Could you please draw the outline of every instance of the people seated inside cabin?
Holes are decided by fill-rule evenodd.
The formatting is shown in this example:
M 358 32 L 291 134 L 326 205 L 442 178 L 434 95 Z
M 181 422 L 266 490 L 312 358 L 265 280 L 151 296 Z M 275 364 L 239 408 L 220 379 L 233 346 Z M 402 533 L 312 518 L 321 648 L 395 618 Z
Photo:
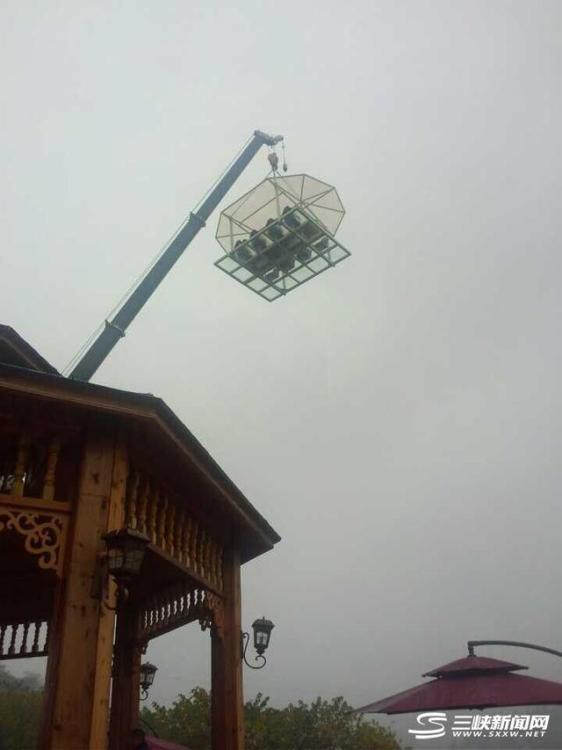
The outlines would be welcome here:
M 266 233 L 269 238 L 274 242 L 281 240 L 284 236 L 283 231 L 279 225 L 278 220 L 271 218 L 269 218 L 266 223 Z
M 299 211 L 287 206 L 282 210 L 282 219 L 285 226 L 292 231 L 298 230 L 298 235 L 311 241 L 322 234 L 320 227 L 305 215 Z
M 276 282 L 279 278 L 280 274 L 280 270 L 277 268 L 275 268 L 270 271 L 264 274 L 263 278 L 268 284 L 272 284 Z
M 250 250 L 242 240 L 237 240 L 235 244 L 235 248 L 233 253 L 235 260 L 241 264 L 244 264 L 250 260 L 252 256 Z
M 283 223 L 290 229 L 296 229 L 302 224 L 295 212 L 291 213 L 294 207 L 287 206 L 283 208 L 282 213 Z
M 258 253 L 263 252 L 267 247 L 267 242 L 263 236 L 259 236 L 257 230 L 252 230 L 250 233 L 250 238 L 248 242 L 249 247 Z
M 296 257 L 300 262 L 305 263 L 309 261 L 312 255 L 312 253 L 309 247 L 304 245 L 295 253 Z
M 279 269 L 284 273 L 288 273 L 294 269 L 295 263 L 295 257 L 291 254 L 283 259 L 279 264 Z
M 297 263 L 308 263 L 313 256 L 313 250 L 320 255 L 329 248 L 329 240 L 318 225 L 293 206 L 285 206 L 282 211 L 281 219 L 268 218 L 265 227 L 261 232 L 251 230 L 247 241 L 237 240 L 232 254 L 235 260 L 256 276 L 260 277 L 269 284 L 274 284 L 283 275 L 291 272 Z
M 329 247 L 329 242 L 328 238 L 324 237 L 317 242 L 313 246 L 317 253 L 321 254 L 322 253 L 326 251 Z

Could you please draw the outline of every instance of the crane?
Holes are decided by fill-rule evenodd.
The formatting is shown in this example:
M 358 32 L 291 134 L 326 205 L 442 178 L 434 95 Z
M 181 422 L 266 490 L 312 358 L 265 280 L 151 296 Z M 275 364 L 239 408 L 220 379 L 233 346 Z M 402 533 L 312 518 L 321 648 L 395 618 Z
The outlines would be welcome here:
M 264 145 L 272 147 L 283 140 L 283 136 L 272 136 L 256 129 L 247 145 L 204 200 L 196 211 L 191 212 L 188 220 L 165 249 L 163 253 L 111 319 L 105 321 L 105 326 L 72 369 L 68 377 L 76 380 L 89 381 L 121 338 L 125 336 L 128 327 L 193 240 L 217 206 L 259 150 Z

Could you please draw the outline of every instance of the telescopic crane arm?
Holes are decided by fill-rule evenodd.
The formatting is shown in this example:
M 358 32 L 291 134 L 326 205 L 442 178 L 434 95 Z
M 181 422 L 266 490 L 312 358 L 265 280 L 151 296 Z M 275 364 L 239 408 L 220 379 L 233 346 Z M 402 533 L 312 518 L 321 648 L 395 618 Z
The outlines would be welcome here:
M 71 371 L 69 377 L 77 380 L 88 381 L 102 364 L 120 339 L 124 336 L 128 327 L 189 245 L 217 206 L 252 159 L 263 145 L 273 146 L 283 140 L 283 136 L 270 136 L 256 129 L 251 140 L 206 198 L 196 212 L 192 212 L 187 222 L 172 240 L 158 260 L 113 317 L 105 322 L 104 328 Z

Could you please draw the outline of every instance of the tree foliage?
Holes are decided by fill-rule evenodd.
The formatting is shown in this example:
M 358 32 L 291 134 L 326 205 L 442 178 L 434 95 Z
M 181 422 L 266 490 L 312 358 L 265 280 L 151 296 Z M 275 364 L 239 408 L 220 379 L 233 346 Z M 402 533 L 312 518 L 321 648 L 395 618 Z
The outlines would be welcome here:
M 259 694 L 245 705 L 246 750 L 399 750 L 400 746 L 392 732 L 375 723 L 368 723 L 362 717 L 351 713 L 351 708 L 341 696 L 330 700 L 319 698 L 309 704 L 299 701 L 282 709 L 270 707 L 268 698 Z M 42 698 L 40 679 L 36 675 L 28 674 L 21 678 L 14 677 L 0 663 L 0 750 L 33 750 L 36 745 Z M 196 688 L 187 696 L 180 694 L 170 707 L 153 703 L 152 708 L 142 707 L 141 716 L 149 732 L 186 746 L 192 750 L 210 750 L 211 735 L 210 726 L 210 694 L 202 688 Z
M 20 678 L 11 675 L 4 666 L 0 663 L 0 750 L 35 750 L 37 740 L 42 698 L 40 677 L 33 674 L 27 674 Z
M 375 723 L 367 723 L 363 717 L 351 713 L 351 708 L 341 696 L 330 700 L 319 698 L 309 704 L 300 701 L 280 709 L 270 707 L 268 698 L 260 694 L 245 704 L 245 722 L 246 750 L 399 750 L 400 746 L 393 733 Z M 161 737 L 184 745 L 193 750 L 210 750 L 210 696 L 203 688 L 195 688 L 188 696 L 180 695 L 169 708 L 153 702 L 151 709 L 144 707 L 140 717 Z
M 152 710 L 145 707 L 141 710 L 141 718 L 146 724 L 146 728 L 150 731 L 154 731 L 158 736 L 180 744 L 185 744 L 192 750 L 210 750 L 210 696 L 203 688 L 195 688 L 187 697 L 181 693 L 169 708 L 156 703 L 152 703 Z
M 0 663 L 0 692 L 37 692 L 42 690 L 42 682 L 38 674 L 26 672 L 22 678 L 17 678 L 8 671 L 4 665 Z

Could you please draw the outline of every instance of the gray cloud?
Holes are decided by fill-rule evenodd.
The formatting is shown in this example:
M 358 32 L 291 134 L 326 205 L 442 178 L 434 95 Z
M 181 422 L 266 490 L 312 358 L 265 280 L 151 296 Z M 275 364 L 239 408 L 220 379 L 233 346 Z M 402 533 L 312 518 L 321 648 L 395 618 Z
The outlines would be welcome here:
M 61 368 L 104 317 L 256 127 L 286 134 L 291 171 L 304 171 L 336 185 L 348 212 L 338 236 L 354 257 L 278 303 L 269 306 L 215 269 L 214 221 L 188 252 L 97 376 L 97 382 L 162 395 L 284 537 L 277 549 L 244 571 L 244 622 L 265 613 L 276 622 L 268 670 L 246 676 L 246 691 L 270 693 L 274 702 L 342 693 L 358 705 L 414 683 L 423 671 L 461 655 L 467 638 L 497 637 L 530 640 L 560 648 L 560 368 L 561 8 L 557 2 L 445 2 L 259 3 L 249 0 L 236 8 L 223 3 L 184 3 L 4 4 L 2 160 L 2 317 Z M 208 637 L 186 628 L 151 645 L 149 657 L 161 666 L 152 696 L 163 701 L 208 680 Z M 268 168 L 263 154 L 247 171 L 224 204 L 261 180 Z M 560 676 L 560 666 L 546 657 L 508 653 L 549 677 Z

